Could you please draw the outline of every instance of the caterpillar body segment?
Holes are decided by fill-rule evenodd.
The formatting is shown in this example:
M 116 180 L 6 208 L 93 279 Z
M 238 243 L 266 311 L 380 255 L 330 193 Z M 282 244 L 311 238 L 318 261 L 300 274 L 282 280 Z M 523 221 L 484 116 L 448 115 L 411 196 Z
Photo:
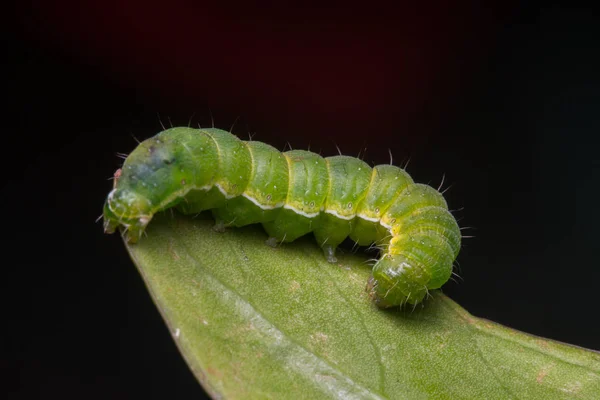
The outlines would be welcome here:
M 460 230 L 441 193 L 427 185 L 416 184 L 404 170 L 391 165 L 370 166 L 357 158 L 342 156 L 324 157 L 308 151 L 295 150 L 282 153 L 268 144 L 255 141 L 243 141 L 228 132 L 216 129 L 171 128 L 141 143 L 127 158 L 104 205 L 104 224 L 106 233 L 112 233 L 120 226 L 129 242 L 137 242 L 155 213 L 173 207 L 186 214 L 194 214 L 211 209 L 218 226 L 240 226 L 261 223 L 270 237 L 268 243 L 289 242 L 312 232 L 330 262 L 335 262 L 335 248 L 348 237 L 361 245 L 375 244 L 382 249 L 367 286 L 370 294 L 378 306 L 385 307 L 420 303 L 430 290 L 439 288 L 449 279 L 461 242 Z

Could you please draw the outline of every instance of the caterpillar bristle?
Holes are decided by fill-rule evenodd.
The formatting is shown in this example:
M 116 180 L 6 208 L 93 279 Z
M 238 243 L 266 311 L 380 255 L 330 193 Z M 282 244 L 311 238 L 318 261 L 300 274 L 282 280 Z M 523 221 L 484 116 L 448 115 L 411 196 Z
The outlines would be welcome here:
M 437 190 L 439 193 L 444 183 L 445 177 L 445 173 L 443 173 L 442 178 L 442 179 L 439 186 L 438 186 Z
M 411 160 L 411 158 L 409 157 L 402 168 L 404 170 L 406 170 Z
M 192 121 L 194 117 L 196 114 L 196 112 L 195 112 L 189 117 L 188 122 L 187 128 L 188 126 L 188 128 L 191 127 Z
M 233 129 L 235 125 L 241 116 L 242 115 L 238 115 L 235 119 L 233 123 L 231 125 L 229 131 L 229 133 L 232 133 L 233 131 Z
M 443 195 L 449 190 L 452 188 L 454 184 L 450 184 L 447 188 L 440 192 Z

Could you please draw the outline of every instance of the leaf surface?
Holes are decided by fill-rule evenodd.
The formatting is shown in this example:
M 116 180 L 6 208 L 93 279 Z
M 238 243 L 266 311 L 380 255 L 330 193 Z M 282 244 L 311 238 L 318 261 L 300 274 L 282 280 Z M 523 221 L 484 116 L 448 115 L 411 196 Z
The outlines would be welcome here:
M 464 398 L 495 399 L 519 398 L 538 399 L 600 399 L 600 353 L 522 333 L 471 315 L 443 294 L 435 292 L 425 305 L 414 310 L 379 310 L 369 298 L 364 288 L 371 269 L 364 254 L 339 254 L 337 265 L 328 263 L 315 242 L 308 237 L 273 248 L 265 244 L 267 236 L 258 225 L 217 233 L 212 230 L 213 220 L 202 215 L 194 219 L 176 214 L 158 214 L 139 243 L 126 246 L 184 358 L 204 388 L 215 398 L 240 399 L 289 398 L 324 399 L 419 399 L 423 398 L 456 399 Z

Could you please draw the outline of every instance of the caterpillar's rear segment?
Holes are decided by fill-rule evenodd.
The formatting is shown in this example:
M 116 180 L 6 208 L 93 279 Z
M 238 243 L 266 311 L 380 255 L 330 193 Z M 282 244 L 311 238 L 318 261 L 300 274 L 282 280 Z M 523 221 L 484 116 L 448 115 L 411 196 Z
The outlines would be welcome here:
M 437 289 L 447 282 L 451 275 L 454 261 L 460 247 L 460 231 L 455 220 L 446 208 L 435 206 L 426 206 L 416 209 L 410 217 L 406 218 L 399 232 L 392 237 L 386 251 L 374 266 L 369 291 L 377 305 L 381 307 L 388 307 L 406 303 L 415 304 L 420 303 L 430 290 Z
M 312 231 L 329 262 L 335 262 L 335 248 L 348 236 L 361 245 L 375 244 L 382 249 L 382 258 L 375 264 L 368 287 L 369 293 L 379 307 L 421 303 L 430 290 L 441 287 L 450 277 L 452 266 L 460 248 L 460 231 L 441 194 L 427 185 L 415 184 L 404 170 L 390 165 L 380 165 L 373 168 L 353 157 L 339 156 L 324 158 L 312 152 L 297 150 L 283 153 L 264 143 L 242 141 L 230 133 L 216 129 L 171 128 L 141 143 L 128 157 L 119 173 L 115 174 L 115 186 L 107 198 L 104 209 L 105 232 L 112 234 L 120 225 L 129 242 L 137 241 L 156 212 L 175 207 L 187 215 L 211 209 L 219 226 L 242 226 L 260 222 L 270 236 L 268 243 L 289 242 Z
M 368 289 L 371 296 L 379 307 L 388 307 L 406 303 L 416 304 L 422 301 L 429 291 L 441 287 L 451 276 L 454 261 L 459 252 L 461 239 L 460 230 L 455 219 L 448 210 L 446 202 L 440 192 L 426 185 L 412 184 L 404 188 L 387 210 L 380 221 L 382 225 L 388 227 L 391 237 L 380 260 L 375 264 Z

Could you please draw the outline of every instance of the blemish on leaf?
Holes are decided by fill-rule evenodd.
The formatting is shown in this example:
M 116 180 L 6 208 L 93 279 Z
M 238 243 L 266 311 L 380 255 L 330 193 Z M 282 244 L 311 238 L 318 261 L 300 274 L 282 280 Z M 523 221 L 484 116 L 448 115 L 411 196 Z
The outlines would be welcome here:
M 559 389 L 566 393 L 572 394 L 576 394 L 580 391 L 582 386 L 581 382 L 577 381 L 566 384 L 563 388 Z
M 222 379 L 224 375 L 223 374 L 221 371 L 221 370 L 215 368 L 209 367 L 205 370 L 208 374 L 218 378 L 218 379 Z
M 541 384 L 546 376 L 547 376 L 551 369 L 555 367 L 555 364 L 552 363 L 544 366 L 541 368 L 536 377 L 536 379 L 537 383 Z
M 294 281 L 291 282 L 289 290 L 290 290 L 290 292 L 294 293 L 300 289 L 301 287 L 300 283 L 294 280 Z
M 328 340 L 328 335 L 325 334 L 321 332 L 316 332 L 318 333 L 311 334 L 310 337 L 313 342 L 320 344 L 325 344 Z

